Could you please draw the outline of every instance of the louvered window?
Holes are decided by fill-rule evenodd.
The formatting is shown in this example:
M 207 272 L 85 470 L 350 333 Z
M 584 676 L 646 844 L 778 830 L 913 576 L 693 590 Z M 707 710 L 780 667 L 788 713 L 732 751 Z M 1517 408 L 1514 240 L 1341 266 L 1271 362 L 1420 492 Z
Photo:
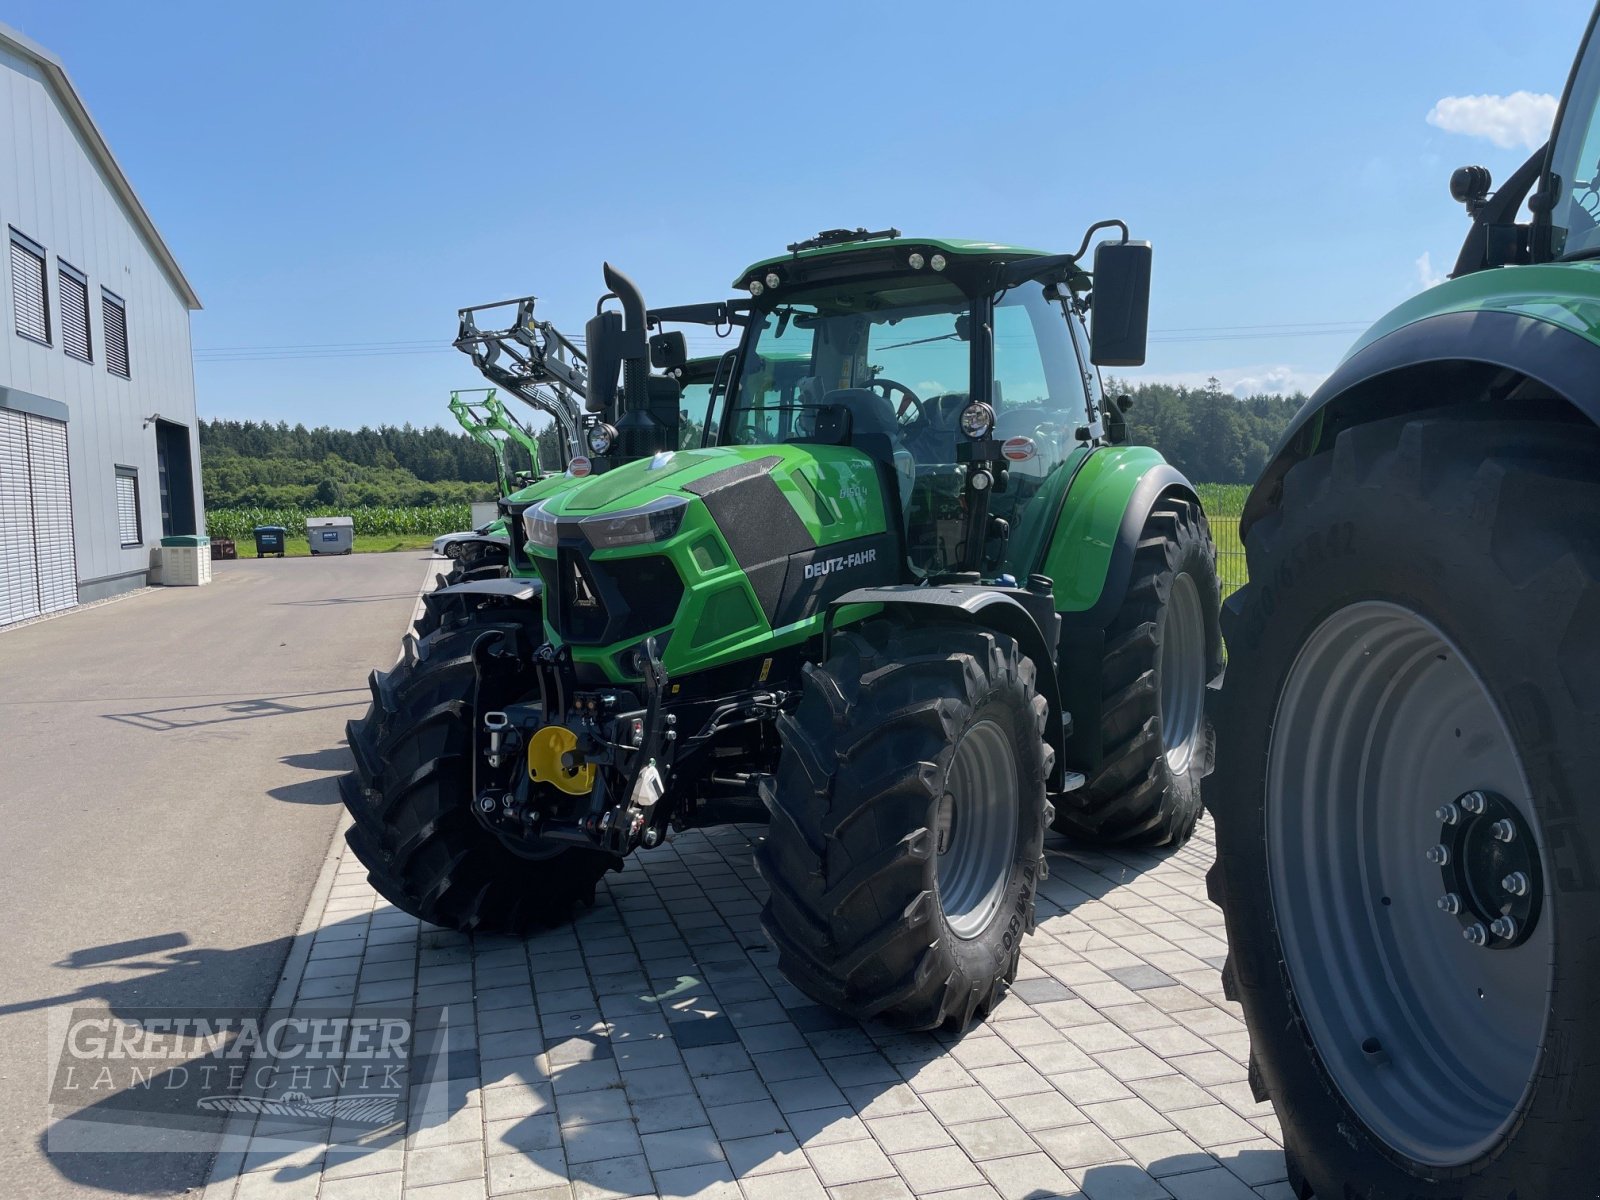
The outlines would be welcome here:
M 137 471 L 133 468 L 118 466 L 115 478 L 117 516 L 121 547 L 126 548 L 142 544 Z
M 10 259 L 17 334 L 46 345 L 51 342 L 47 300 L 45 250 L 13 229 L 10 242 Z
M 89 296 L 86 275 L 58 259 L 58 290 L 63 348 L 67 354 L 86 362 L 92 362 L 89 326 Z
M 129 358 L 126 312 L 123 300 L 102 288 L 103 336 L 107 368 L 110 373 L 126 378 L 131 378 Z

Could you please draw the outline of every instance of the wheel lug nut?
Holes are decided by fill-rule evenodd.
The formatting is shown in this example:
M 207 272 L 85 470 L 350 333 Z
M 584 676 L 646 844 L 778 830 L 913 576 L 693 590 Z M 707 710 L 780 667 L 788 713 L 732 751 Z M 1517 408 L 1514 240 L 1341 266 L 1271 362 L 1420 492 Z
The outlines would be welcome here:
M 1474 923 L 1463 930 L 1463 938 L 1475 946 L 1483 946 L 1487 940 L 1487 932 L 1481 923 Z
M 1508 940 L 1515 940 L 1518 931 L 1517 924 L 1514 918 L 1508 915 L 1503 915 L 1492 922 L 1489 929 L 1496 937 Z
M 1508 819 L 1502 819 L 1495 822 L 1491 827 L 1491 832 L 1496 841 L 1508 843 L 1513 841 L 1516 835 L 1515 825 Z
M 1514 896 L 1522 896 L 1527 894 L 1530 886 L 1530 881 L 1525 873 L 1518 871 L 1507 875 L 1501 882 L 1502 889 Z
M 1449 914 L 1454 915 L 1460 912 L 1461 902 L 1459 895 L 1451 892 L 1440 897 L 1437 903 L 1439 908 Z
M 1424 854 L 1429 863 L 1440 866 L 1446 865 L 1450 860 L 1450 853 L 1448 848 L 1442 844 L 1431 846 Z
M 1481 792 L 1474 791 L 1467 794 L 1461 799 L 1461 805 L 1466 811 L 1475 815 L 1480 814 L 1485 810 L 1486 804 L 1485 798 Z
M 1454 803 L 1446 803 L 1435 810 L 1435 818 L 1445 825 L 1456 825 L 1460 818 L 1460 811 Z

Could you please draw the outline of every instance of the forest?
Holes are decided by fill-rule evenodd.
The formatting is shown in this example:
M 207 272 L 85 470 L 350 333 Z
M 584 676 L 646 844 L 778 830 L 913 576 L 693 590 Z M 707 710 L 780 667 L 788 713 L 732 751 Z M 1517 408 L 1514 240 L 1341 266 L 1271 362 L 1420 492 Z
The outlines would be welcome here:
M 385 426 L 352 430 L 255 421 L 209 420 L 199 424 L 204 490 L 208 508 L 324 508 L 380 506 L 426 506 L 492 499 L 497 489 L 495 463 L 489 450 L 465 433 L 441 427 Z M 1275 443 L 1306 397 L 1266 394 L 1237 398 L 1213 380 L 1199 388 L 1157 383 L 1108 384 L 1108 392 L 1128 394 L 1134 402 L 1128 416 L 1133 441 L 1153 446 L 1196 483 L 1239 484 L 1253 482 Z

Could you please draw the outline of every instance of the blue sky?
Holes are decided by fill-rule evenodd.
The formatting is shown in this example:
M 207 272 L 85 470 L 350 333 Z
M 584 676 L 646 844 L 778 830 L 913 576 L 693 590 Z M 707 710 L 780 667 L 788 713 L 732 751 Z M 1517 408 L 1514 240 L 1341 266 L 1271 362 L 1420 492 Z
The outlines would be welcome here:
M 721 297 L 741 267 L 823 227 L 864 225 L 1072 249 L 1089 221 L 1120 215 L 1157 247 L 1149 377 L 1199 381 L 1214 373 L 1230 387 L 1315 384 L 1359 330 L 1453 263 L 1466 220 L 1446 189 L 1452 167 L 1482 161 L 1501 179 L 1522 160 L 1561 89 L 1591 7 L 1589 0 L 1410 0 L 1319 5 L 1240 3 L 817 3 L 782 5 L 115 4 L 9 0 L 3 18 L 59 54 L 207 307 L 193 321 L 201 414 L 345 425 L 443 422 L 448 389 L 480 384 L 468 359 L 449 349 L 457 306 L 534 292 L 543 315 L 577 332 L 601 290 L 601 260 L 622 266 L 657 305 Z

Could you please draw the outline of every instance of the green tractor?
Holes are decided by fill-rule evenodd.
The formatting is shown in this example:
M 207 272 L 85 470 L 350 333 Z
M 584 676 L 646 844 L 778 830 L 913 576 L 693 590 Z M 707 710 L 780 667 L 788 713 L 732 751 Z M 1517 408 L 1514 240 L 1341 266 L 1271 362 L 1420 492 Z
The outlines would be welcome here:
M 1258 1100 L 1272 1100 L 1282 1124 L 1293 1194 L 1350 1200 L 1494 1200 L 1595 1195 L 1594 1146 L 1600 1120 L 1600 804 L 1582 797 L 1600 766 L 1600 172 L 1600 34 L 1593 19 L 1549 142 L 1495 192 L 1484 168 L 1462 168 L 1451 181 L 1473 222 L 1451 279 L 1403 304 L 1366 333 L 1306 407 L 1248 499 L 1241 527 L 1251 577 L 1223 613 L 1230 660 L 1216 711 L 1220 754 L 1212 793 L 1220 856 L 1209 881 L 1228 927 L 1227 994 L 1242 1003 L 1251 1036 L 1250 1078 Z
M 542 588 L 542 604 L 499 604 L 442 633 L 448 645 L 373 680 L 373 710 L 349 729 L 358 769 L 342 792 L 356 820 L 348 838 L 376 889 L 403 910 L 444 927 L 515 934 L 566 916 L 627 853 L 660 844 L 672 830 L 743 818 L 770 821 L 757 861 L 770 890 L 763 920 L 795 985 L 835 1010 L 921 1028 L 965 1024 L 988 1011 L 1015 972 L 1051 825 L 1108 844 L 1176 846 L 1193 831 L 1213 753 L 1204 695 L 1221 662 L 1215 551 L 1195 488 L 1151 449 L 1128 445 L 1122 406 L 1103 396 L 1097 366 L 1143 362 L 1151 249 L 1105 221 L 1071 254 L 1048 254 L 992 243 L 902 237 L 898 231 L 829 231 L 739 275 L 740 300 L 649 311 L 631 280 L 607 266 L 605 283 L 622 310 L 601 309 L 587 327 L 589 444 L 633 459 L 514 507 Z M 679 449 L 685 340 L 678 323 L 740 330 L 699 449 Z M 1095 247 L 1092 275 L 1083 265 L 1095 233 L 1120 231 Z

